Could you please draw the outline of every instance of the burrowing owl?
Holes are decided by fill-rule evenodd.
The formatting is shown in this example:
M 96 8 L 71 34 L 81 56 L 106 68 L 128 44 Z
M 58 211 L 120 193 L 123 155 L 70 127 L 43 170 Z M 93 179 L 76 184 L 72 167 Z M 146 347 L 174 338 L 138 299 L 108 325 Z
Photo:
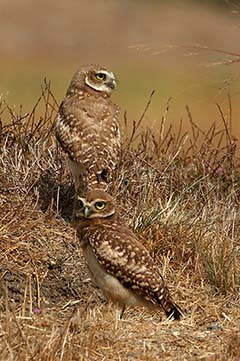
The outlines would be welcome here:
M 110 100 L 110 96 L 113 90 L 116 86 L 116 80 L 114 74 L 103 67 L 98 65 L 89 65 L 81 68 L 75 73 L 70 84 L 65 97 L 59 108 L 55 126 L 56 136 L 62 148 L 67 154 L 70 168 L 74 181 L 76 191 L 81 192 L 96 188 L 107 189 L 107 185 L 111 180 L 118 160 L 120 149 L 120 134 L 118 122 L 119 107 Z
M 120 223 L 118 215 L 113 199 L 107 192 L 100 190 L 92 190 L 83 197 L 78 195 L 74 213 L 73 224 L 77 230 L 87 264 L 94 283 L 100 288 L 106 297 L 115 301 L 124 307 L 129 306 L 143 305 L 148 306 L 161 306 L 164 310 L 167 316 L 172 315 L 175 319 L 179 319 L 182 314 L 179 307 L 174 303 L 161 275 L 157 266 L 144 246 L 138 241 L 133 233 L 125 226 Z

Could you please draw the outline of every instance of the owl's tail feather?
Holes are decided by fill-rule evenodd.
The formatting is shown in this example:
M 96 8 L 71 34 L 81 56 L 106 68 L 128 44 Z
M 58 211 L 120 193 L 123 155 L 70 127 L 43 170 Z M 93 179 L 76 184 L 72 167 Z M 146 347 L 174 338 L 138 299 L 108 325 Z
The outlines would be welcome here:
M 108 185 L 108 183 L 102 178 L 101 174 L 90 170 L 82 170 L 77 176 L 75 180 L 75 187 L 77 195 L 81 195 L 85 194 L 90 191 L 96 189 L 100 190 L 107 191 Z
M 168 317 L 172 317 L 176 320 L 180 320 L 184 315 L 182 311 L 179 306 L 173 303 L 172 304 L 171 308 L 168 308 L 165 312 L 167 316 Z
M 185 315 L 184 314 L 180 307 L 176 304 L 173 301 L 169 291 L 167 287 L 165 286 L 164 288 L 163 285 L 155 295 L 157 302 L 163 309 L 164 310 L 167 317 L 172 317 L 176 320 L 180 320 L 181 317 Z
M 92 173 L 88 175 L 88 178 L 86 183 L 87 185 L 87 189 L 89 190 L 96 189 L 100 189 L 106 191 L 108 187 L 108 184 L 104 178 L 101 173 Z

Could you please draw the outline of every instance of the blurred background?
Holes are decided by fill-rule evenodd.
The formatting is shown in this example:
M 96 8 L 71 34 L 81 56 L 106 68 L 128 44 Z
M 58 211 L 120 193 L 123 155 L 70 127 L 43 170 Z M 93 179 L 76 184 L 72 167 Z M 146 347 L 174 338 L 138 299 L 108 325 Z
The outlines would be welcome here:
M 240 115 L 240 90 L 239 67 L 240 6 L 237 1 L 213 1 L 93 0 L 89 1 L 77 0 L 0 0 L 0 97 L 18 111 L 22 104 L 24 113 L 30 111 L 41 92 L 41 85 L 45 77 L 50 80 L 56 99 L 60 102 L 64 95 L 73 74 L 78 67 L 87 63 L 98 63 L 109 67 L 117 76 L 119 84 L 112 98 L 121 106 L 122 112 L 127 111 L 127 116 L 130 121 L 139 119 L 152 91 L 156 90 L 145 119 L 145 124 L 155 127 L 164 112 L 169 98 L 171 98 L 167 122 L 177 125 L 182 118 L 184 128 L 189 126 L 186 105 L 190 108 L 193 119 L 202 129 L 208 129 L 214 120 L 222 127 L 221 117 L 216 105 L 220 104 L 227 119 L 229 119 L 229 98 L 231 98 L 233 118 L 233 130 L 238 138 L 240 134 L 240 123 L 238 119 Z

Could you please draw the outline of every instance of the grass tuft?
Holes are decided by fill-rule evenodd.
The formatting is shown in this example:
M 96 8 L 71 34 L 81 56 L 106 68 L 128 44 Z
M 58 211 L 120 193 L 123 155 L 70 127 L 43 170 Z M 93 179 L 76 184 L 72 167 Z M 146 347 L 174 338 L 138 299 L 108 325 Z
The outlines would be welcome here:
M 0 360 L 120 360 L 178 360 L 182 359 L 233 360 L 240 356 L 239 331 L 240 314 L 239 309 L 240 275 L 240 166 L 238 143 L 231 130 L 232 119 L 228 119 L 218 104 L 219 115 L 222 121 L 222 129 L 217 129 L 215 122 L 210 125 L 208 131 L 204 131 L 194 121 L 188 106 L 185 113 L 192 129 L 189 133 L 183 132 L 182 126 L 177 130 L 167 122 L 170 99 L 161 120 L 153 127 L 142 129 L 142 123 L 152 98 L 152 93 L 139 121 L 131 123 L 126 116 L 123 127 L 124 139 L 122 156 L 113 190 L 124 222 L 130 226 L 149 250 L 158 264 L 177 302 L 186 312 L 186 318 L 178 323 L 166 320 L 161 312 L 156 314 L 140 309 L 128 309 L 122 321 L 118 319 L 115 306 L 104 302 L 102 297 L 89 280 L 76 235 L 69 223 L 73 204 L 73 187 L 64 156 L 56 143 L 53 128 L 54 120 L 58 106 L 49 83 L 45 81 L 39 98 L 30 114 L 17 113 L 2 100 L 0 106 L 0 235 Z M 39 107 L 46 110 L 39 115 Z

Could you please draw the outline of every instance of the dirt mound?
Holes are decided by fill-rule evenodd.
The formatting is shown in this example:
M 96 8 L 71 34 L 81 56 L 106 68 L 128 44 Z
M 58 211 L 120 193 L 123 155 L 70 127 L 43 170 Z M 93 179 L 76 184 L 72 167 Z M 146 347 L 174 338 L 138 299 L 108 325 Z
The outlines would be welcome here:
M 162 312 L 154 314 L 146 310 L 136 309 L 127 310 L 122 320 L 118 319 L 115 305 L 105 303 L 100 294 L 88 278 L 78 239 L 70 223 L 73 201 L 73 189 L 64 158 L 57 146 L 53 132 L 53 122 L 57 106 L 47 83 L 39 100 L 45 104 L 46 112 L 39 120 L 34 117 L 34 111 L 26 116 L 16 115 L 6 104 L 2 103 L 2 116 L 9 111 L 13 122 L 1 127 L 0 182 L 0 225 L 1 229 L 0 256 L 0 320 L 0 359 L 5 360 L 161 360 L 236 360 L 240 353 L 239 339 L 240 329 L 239 294 L 240 254 L 240 221 L 239 206 L 240 184 L 239 159 L 236 154 L 238 143 L 231 134 L 227 122 L 224 118 L 223 130 L 216 130 L 214 123 L 206 134 L 190 119 L 193 134 L 174 134 L 171 128 L 165 129 L 165 118 L 163 117 L 158 136 L 149 129 L 139 132 L 140 122 L 131 125 L 130 136 L 124 140 L 122 159 L 112 191 L 117 199 L 122 218 L 136 233 L 158 263 L 176 301 L 186 313 L 186 318 L 179 322 L 167 321 Z

